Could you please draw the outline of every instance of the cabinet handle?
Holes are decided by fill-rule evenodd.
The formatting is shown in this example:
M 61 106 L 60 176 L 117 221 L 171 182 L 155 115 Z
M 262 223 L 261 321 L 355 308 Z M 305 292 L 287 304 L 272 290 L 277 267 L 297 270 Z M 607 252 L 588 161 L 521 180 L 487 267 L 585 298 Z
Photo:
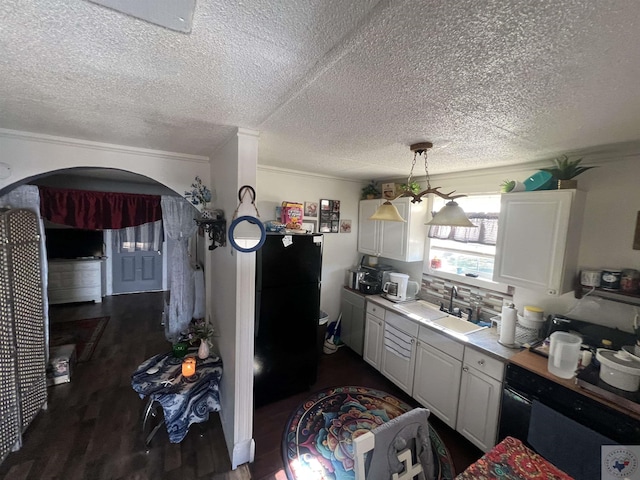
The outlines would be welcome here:
M 477 362 L 480 366 L 484 366 L 485 362 L 485 361 L 486 360 L 482 359 Z
M 414 344 L 415 343 L 415 339 L 413 338 L 411 338 L 411 343 Z
M 469 373 L 469 367 L 465 366 L 462 368 L 463 371 L 467 373 L 468 371 Z

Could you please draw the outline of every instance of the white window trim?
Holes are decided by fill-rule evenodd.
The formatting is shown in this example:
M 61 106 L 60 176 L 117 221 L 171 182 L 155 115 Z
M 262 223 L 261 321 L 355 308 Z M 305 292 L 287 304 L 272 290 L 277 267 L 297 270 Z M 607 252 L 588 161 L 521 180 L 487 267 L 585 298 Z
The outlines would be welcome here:
M 431 239 L 427 237 L 425 243 L 425 250 L 423 266 L 423 273 L 434 277 L 456 282 L 460 284 L 483 288 L 501 293 L 509 294 L 510 285 L 495 282 L 487 279 L 470 277 L 464 275 L 446 272 L 439 270 L 430 269 L 430 257 Z M 428 212 L 431 212 L 433 208 L 433 198 L 429 198 Z M 480 194 L 479 195 L 490 195 L 486 193 Z

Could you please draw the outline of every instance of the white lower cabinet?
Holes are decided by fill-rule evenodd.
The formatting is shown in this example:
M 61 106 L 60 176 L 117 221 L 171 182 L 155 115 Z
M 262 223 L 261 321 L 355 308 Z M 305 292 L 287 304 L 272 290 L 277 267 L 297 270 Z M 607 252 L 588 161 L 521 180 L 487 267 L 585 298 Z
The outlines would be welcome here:
M 419 340 L 417 346 L 416 362 L 412 397 L 419 402 L 452 428 L 456 429 L 456 424 L 462 365 L 461 361 L 446 354 L 430 345 L 423 340 Z
M 366 309 L 365 326 L 365 333 L 363 351 L 363 359 L 379 371 L 381 370 L 382 342 L 384 327 L 385 310 L 381 307 L 367 301 Z
M 382 362 L 381 373 L 392 381 L 405 392 L 411 395 L 413 389 L 414 371 L 416 356 L 416 340 L 418 333 L 418 325 L 411 321 L 388 310 L 385 314 L 385 321 L 382 351 Z
M 480 351 L 458 342 L 448 335 L 436 331 L 383 308 L 377 304 L 367 300 L 364 351 L 363 358 L 403 390 L 414 398 L 449 426 L 455 429 L 483 451 L 489 451 L 496 443 L 504 370 L 504 363 Z
M 365 296 L 346 289 L 342 289 L 341 306 L 341 315 L 342 313 L 340 339 L 349 347 L 359 355 L 363 355 L 363 345 L 365 321 Z
M 504 364 L 470 348 L 466 348 L 462 373 L 456 430 L 463 435 L 480 449 L 486 452 L 492 448 L 496 442 L 502 387 L 502 381 L 504 369 Z

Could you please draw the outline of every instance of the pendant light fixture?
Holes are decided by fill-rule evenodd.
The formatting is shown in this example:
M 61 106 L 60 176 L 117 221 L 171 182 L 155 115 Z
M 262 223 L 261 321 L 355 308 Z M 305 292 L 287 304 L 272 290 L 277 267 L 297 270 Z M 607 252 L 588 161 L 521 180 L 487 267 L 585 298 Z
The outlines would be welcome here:
M 425 225 L 453 226 L 468 227 L 476 227 L 469 220 L 463 210 L 455 201 L 456 198 L 463 197 L 467 195 L 452 195 L 455 191 L 446 194 L 439 191 L 439 187 L 431 187 L 430 182 L 430 176 L 428 171 L 427 150 L 433 147 L 432 142 L 422 142 L 411 145 L 410 149 L 414 154 L 413 160 L 410 172 L 404 192 L 394 198 L 411 197 L 413 203 L 421 202 L 423 196 L 432 193 L 444 199 L 450 201 Z M 399 213 L 396 207 L 388 200 L 383 203 L 369 219 L 372 220 L 406 222 Z M 409 189 L 412 182 L 414 168 L 417 160 L 418 156 L 424 156 L 424 161 L 427 189 L 415 194 Z

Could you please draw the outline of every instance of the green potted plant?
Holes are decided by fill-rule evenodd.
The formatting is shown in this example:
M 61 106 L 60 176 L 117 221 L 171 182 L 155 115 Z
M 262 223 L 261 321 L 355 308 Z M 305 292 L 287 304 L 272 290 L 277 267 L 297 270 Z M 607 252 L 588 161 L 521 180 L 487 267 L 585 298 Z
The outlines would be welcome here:
M 366 186 L 362 188 L 362 199 L 372 199 L 379 198 L 381 193 L 379 188 L 374 180 L 371 180 Z
M 401 190 L 404 191 L 409 191 L 414 194 L 416 194 L 420 192 L 420 188 L 421 188 L 419 183 L 414 181 L 409 184 L 403 183 L 401 185 Z
M 561 157 L 554 159 L 555 166 L 546 168 L 541 168 L 541 170 L 552 174 L 554 179 L 557 180 L 558 189 L 577 188 L 577 180 L 572 180 L 578 175 L 590 169 L 595 168 L 594 166 L 588 167 L 581 166 L 579 165 L 582 160 L 582 158 L 570 161 L 566 155 L 561 156 Z

